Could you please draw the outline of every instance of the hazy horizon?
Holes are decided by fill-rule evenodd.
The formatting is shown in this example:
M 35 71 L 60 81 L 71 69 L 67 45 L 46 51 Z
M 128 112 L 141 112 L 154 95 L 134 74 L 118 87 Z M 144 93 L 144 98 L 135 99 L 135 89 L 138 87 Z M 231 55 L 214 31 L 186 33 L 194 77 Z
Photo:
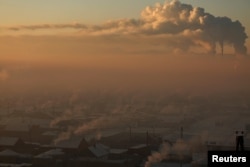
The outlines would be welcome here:
M 250 72 L 249 56 L 246 49 L 249 45 L 247 37 L 249 24 L 244 25 L 239 21 L 232 17 L 230 11 L 232 4 L 228 4 L 230 8 L 225 9 L 224 13 L 229 13 L 230 17 L 214 15 L 206 11 L 206 6 L 211 10 L 211 5 L 216 6 L 214 0 L 211 4 L 201 3 L 202 7 L 197 7 L 197 2 L 193 4 L 183 1 L 174 0 L 160 3 L 146 2 L 145 7 L 141 9 L 140 15 L 136 16 L 118 19 L 111 19 L 104 23 L 64 22 L 54 20 L 53 24 L 48 17 L 48 22 L 41 21 L 40 23 L 28 22 L 13 24 L 8 24 L 5 20 L 1 26 L 0 39 L 0 89 L 6 92 L 20 92 L 26 93 L 37 90 L 46 90 L 50 91 L 67 89 L 76 90 L 115 90 L 139 91 L 178 92 L 200 94 L 214 94 L 238 92 L 249 92 Z M 20 10 L 27 9 L 27 13 L 34 14 L 31 19 L 40 18 L 39 14 L 27 6 L 27 2 L 20 6 Z M 14 4 L 19 4 L 14 0 L 8 2 L 2 1 L 11 10 Z M 74 18 L 69 12 L 64 15 Z M 74 10 L 75 3 L 68 8 Z M 59 12 L 53 3 L 52 8 Z M 242 14 L 237 14 L 236 17 L 243 17 Z M 29 3 L 35 8 L 35 4 Z M 84 5 L 82 1 L 78 4 Z M 16 20 L 11 16 L 12 21 Z M 21 21 L 24 18 L 20 16 Z

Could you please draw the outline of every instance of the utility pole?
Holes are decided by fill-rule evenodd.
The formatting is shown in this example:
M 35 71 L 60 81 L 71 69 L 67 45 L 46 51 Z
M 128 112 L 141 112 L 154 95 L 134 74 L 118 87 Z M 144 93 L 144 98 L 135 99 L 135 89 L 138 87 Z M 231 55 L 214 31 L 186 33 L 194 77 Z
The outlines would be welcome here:
M 183 139 L 183 127 L 181 125 L 180 132 L 180 138 Z
M 183 142 L 183 127 L 181 125 L 180 132 L 180 137 L 181 141 L 179 142 Z M 182 160 L 183 156 L 181 156 L 180 165 L 180 167 L 182 167 L 182 162 L 183 164 Z
M 146 136 L 146 144 L 148 147 L 149 143 L 149 134 L 147 129 Z

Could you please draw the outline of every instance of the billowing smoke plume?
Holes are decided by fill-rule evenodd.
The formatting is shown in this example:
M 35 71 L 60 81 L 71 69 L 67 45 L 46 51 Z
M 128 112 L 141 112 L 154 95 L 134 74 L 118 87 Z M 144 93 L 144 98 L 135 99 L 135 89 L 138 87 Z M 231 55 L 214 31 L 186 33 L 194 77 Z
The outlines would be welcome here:
M 209 50 L 212 54 L 216 52 L 216 43 L 219 43 L 223 53 L 223 45 L 228 44 L 233 45 L 236 53 L 241 54 L 246 54 L 247 50 L 245 45 L 245 41 L 247 37 L 246 33 L 244 28 L 239 21 L 233 21 L 227 17 L 216 17 L 210 14 L 205 12 L 204 8 L 195 7 L 185 4 L 180 3 L 178 0 L 171 1 L 173 2 L 162 4 L 157 4 L 153 7 L 148 7 L 141 13 L 144 24 L 143 27 L 146 33 L 151 34 L 170 34 L 175 35 L 182 34 L 183 37 L 191 37 L 190 40 L 186 39 L 185 41 L 187 46 L 198 45 L 208 45 Z
M 246 55 L 247 51 L 245 44 L 247 36 L 245 32 L 245 29 L 239 21 L 233 21 L 227 17 L 217 17 L 205 12 L 205 9 L 182 3 L 177 0 L 174 0 L 170 2 L 166 2 L 162 4 L 158 3 L 154 6 L 147 6 L 141 13 L 141 17 L 138 19 L 125 19 L 110 21 L 104 24 L 98 25 L 88 25 L 76 23 L 74 24 L 56 24 L 50 25 L 50 24 L 18 26 L 14 27 L 10 27 L 7 29 L 18 31 L 24 29 L 28 30 L 47 29 L 63 29 L 67 28 L 76 29 L 85 35 L 128 35 L 128 34 L 148 36 L 164 36 L 165 38 L 162 42 L 169 46 L 169 45 L 178 50 L 187 52 L 193 47 L 201 47 L 206 49 L 208 53 L 216 54 L 216 45 L 219 45 L 223 55 L 224 51 L 224 45 L 226 44 L 233 47 L 236 54 Z
M 102 116 L 104 117 L 97 118 L 83 124 L 79 126 L 74 126 L 76 127 L 71 126 L 65 131 L 59 134 L 57 138 L 53 141 L 56 143 L 65 140 L 69 139 L 70 137 L 74 135 L 78 135 L 87 134 L 93 132 L 93 131 L 97 131 L 95 138 L 98 139 L 102 138 L 101 137 L 101 132 L 96 130 L 102 129 L 115 127 L 114 126 L 114 125 L 119 127 L 121 126 L 125 127 L 128 123 L 129 125 L 130 119 L 128 118 L 124 118 L 122 121 L 120 117 L 118 119 L 118 116 L 110 117 L 112 116 Z M 56 121 L 58 121 L 57 118 Z M 53 123 L 55 123 L 54 121 Z
M 165 143 L 163 143 L 160 148 L 159 151 L 155 152 L 154 152 L 148 157 L 148 161 L 145 163 L 145 167 L 151 167 L 151 165 L 155 163 L 160 162 L 168 157 L 169 153 L 170 153 L 170 149 L 171 149 L 169 145 Z
M 72 136 L 73 128 L 74 127 L 69 126 L 65 132 L 61 132 L 54 141 L 55 145 L 56 144 L 60 142 L 68 139 Z
M 148 157 L 147 161 L 144 166 L 145 167 L 151 167 L 153 164 L 161 162 L 163 160 L 171 160 L 171 156 L 175 155 L 176 157 L 177 158 L 181 160 L 182 159 L 186 156 L 189 156 L 197 150 L 194 149 L 198 146 L 200 146 L 200 138 L 194 137 L 189 140 L 186 141 L 181 139 L 177 139 L 173 145 L 168 144 L 170 143 L 164 142 L 160 145 L 160 146 L 159 150 L 154 152 L 149 156 Z
M 92 118 L 91 120 L 87 120 L 82 123 L 68 126 L 62 133 L 60 133 L 54 141 L 55 143 L 66 140 L 72 137 L 73 136 L 77 136 L 91 134 L 95 133 L 95 139 L 98 140 L 102 137 L 102 131 L 106 129 L 111 129 L 115 127 L 115 129 L 125 129 L 129 126 L 133 124 L 138 120 L 142 118 L 146 119 L 151 117 L 151 115 L 146 113 L 140 112 L 137 111 L 137 107 L 133 107 L 126 105 L 124 105 L 120 104 L 119 99 L 117 103 L 113 108 L 109 108 L 111 109 L 105 115 L 96 117 L 97 118 Z M 53 120 L 52 120 L 50 126 L 54 127 L 60 124 L 64 121 L 70 120 L 74 120 L 76 114 L 79 115 L 84 115 L 84 111 L 81 113 L 75 110 L 66 110 L 66 111 L 62 113 L 62 115 L 57 117 Z M 133 100 L 132 99 L 131 104 L 133 104 Z
M 55 127 L 59 123 L 63 121 L 71 120 L 74 116 L 75 113 L 73 111 L 69 110 L 65 110 L 65 112 L 61 115 L 52 120 L 50 124 L 51 127 Z

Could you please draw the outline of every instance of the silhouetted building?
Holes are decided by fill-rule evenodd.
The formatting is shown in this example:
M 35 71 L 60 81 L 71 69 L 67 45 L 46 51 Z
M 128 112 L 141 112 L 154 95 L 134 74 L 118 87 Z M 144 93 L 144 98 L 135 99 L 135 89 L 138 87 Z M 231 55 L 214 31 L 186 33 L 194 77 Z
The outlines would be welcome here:
M 236 151 L 244 151 L 244 131 L 236 131 Z
M 89 146 L 88 142 L 84 137 L 78 136 L 74 136 L 69 139 L 57 142 L 54 146 L 55 148 L 59 148 L 63 150 L 65 153 L 78 155 L 79 154 L 84 150 L 86 150 Z
M 1 150 L 5 149 L 9 149 L 10 147 L 10 149 L 15 148 L 25 147 L 25 143 L 19 138 L 11 137 L 0 137 L 0 148 Z
M 150 148 L 145 144 L 140 144 L 129 148 L 128 153 L 131 154 L 135 154 L 143 156 L 147 156 L 150 155 Z

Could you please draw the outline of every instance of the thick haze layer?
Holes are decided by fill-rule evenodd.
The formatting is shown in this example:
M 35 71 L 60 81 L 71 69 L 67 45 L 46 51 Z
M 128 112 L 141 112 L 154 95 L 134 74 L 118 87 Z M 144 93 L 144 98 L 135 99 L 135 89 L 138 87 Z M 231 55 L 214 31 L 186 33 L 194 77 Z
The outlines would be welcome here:
M 182 3 L 177 0 L 146 7 L 139 18 L 131 19 L 112 20 L 102 24 L 91 25 L 80 23 L 69 24 L 65 23 L 22 25 L 0 27 L 0 115 L 5 117 L 0 119 L 9 123 L 18 125 L 15 119 L 10 118 L 20 117 L 21 122 L 30 126 L 31 121 L 25 121 L 24 116 L 30 117 L 32 121 L 34 116 L 48 119 L 47 126 L 60 129 L 52 142 L 56 143 L 77 136 L 94 134 L 97 141 L 104 135 L 106 130 L 123 130 L 143 128 L 142 133 L 151 128 L 154 135 L 154 128 L 168 128 L 162 134 L 172 135 L 179 139 L 179 126 L 184 127 L 184 131 L 199 135 L 209 141 L 209 137 L 214 137 L 222 143 L 229 141 L 234 144 L 235 136 L 235 130 L 242 129 L 249 123 L 250 89 L 250 60 L 247 54 L 246 40 L 247 36 L 244 26 L 239 21 L 235 21 L 227 17 L 218 17 L 206 12 L 205 9 Z M 169 150 L 163 146 L 163 149 L 149 157 L 146 165 L 161 160 Z M 183 148 L 191 144 L 186 142 Z
M 105 89 L 110 90 L 127 90 L 158 91 L 173 91 L 213 93 L 224 92 L 228 92 L 249 91 L 250 77 L 249 57 L 237 57 L 223 56 L 225 57 L 206 55 L 180 55 L 166 54 L 152 50 L 146 54 L 132 52 L 144 52 L 136 49 L 141 48 L 145 48 L 150 49 L 147 44 L 139 43 L 122 44 L 123 48 L 119 49 L 120 43 L 108 42 L 108 38 L 89 43 L 90 40 L 83 41 L 79 44 L 76 40 L 60 39 L 56 42 L 41 42 L 42 45 L 36 46 L 33 44 L 26 45 L 21 42 L 17 45 L 20 54 L 22 54 L 21 58 L 12 57 L 11 53 L 18 50 L 8 50 L 10 56 L 2 57 L 1 66 L 1 89 L 11 91 L 18 90 L 22 91 L 33 90 L 46 90 L 49 92 L 56 89 L 64 90 L 65 89 L 101 90 Z M 109 47 L 111 43 L 117 47 Z M 47 54 L 47 56 L 42 55 Z
M 245 43 L 247 36 L 244 28 L 239 21 L 233 21 L 227 17 L 217 17 L 205 12 L 203 8 L 194 7 L 175 0 L 173 1 L 146 7 L 141 13 L 141 17 L 137 19 L 125 19 L 110 21 L 104 24 L 96 25 L 89 25 L 77 23 L 73 24 L 55 24 L 21 25 L 9 27 L 2 27 L 0 42 L 1 53 L 0 58 L 0 89 L 7 91 L 48 90 L 63 89 L 99 89 L 164 91 L 205 92 L 209 93 L 247 91 L 250 80 L 249 70 L 249 60 L 246 56 L 247 50 Z M 215 46 L 219 46 L 219 51 Z

